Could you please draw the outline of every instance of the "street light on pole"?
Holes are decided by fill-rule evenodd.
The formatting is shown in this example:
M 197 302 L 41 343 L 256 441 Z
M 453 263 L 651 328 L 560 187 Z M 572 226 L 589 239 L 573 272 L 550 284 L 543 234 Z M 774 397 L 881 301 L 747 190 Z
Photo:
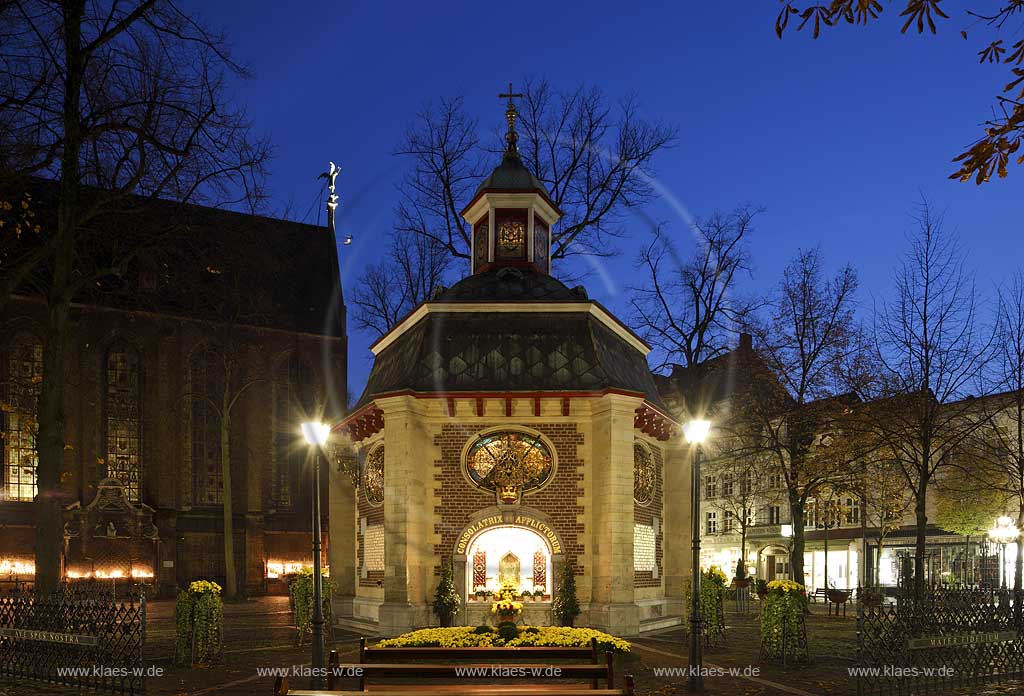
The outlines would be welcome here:
M 700 608 L 700 480 L 701 446 L 708 434 L 711 424 L 706 420 L 696 419 L 688 422 L 684 427 L 685 440 L 694 447 L 692 463 L 691 488 L 691 528 L 692 544 L 691 617 L 688 690 L 692 692 L 703 692 L 704 688 L 702 672 L 702 620 Z
M 312 523 L 313 583 L 313 602 L 311 622 L 312 632 L 312 662 L 313 674 L 311 682 L 311 689 L 326 689 L 326 673 L 324 627 L 325 622 L 323 612 L 321 560 L 321 537 L 320 472 L 320 460 L 321 452 L 328 439 L 331 429 L 329 425 L 319 422 L 304 422 L 301 427 L 302 433 L 306 442 L 313 450 Z
M 1013 523 L 1012 517 L 1006 516 L 1001 516 L 997 519 L 996 526 L 988 531 L 988 536 L 996 543 L 1000 545 L 1001 552 L 1000 559 L 1000 589 L 1006 589 L 1005 572 L 1005 555 L 1006 545 L 1017 540 L 1021 533 Z

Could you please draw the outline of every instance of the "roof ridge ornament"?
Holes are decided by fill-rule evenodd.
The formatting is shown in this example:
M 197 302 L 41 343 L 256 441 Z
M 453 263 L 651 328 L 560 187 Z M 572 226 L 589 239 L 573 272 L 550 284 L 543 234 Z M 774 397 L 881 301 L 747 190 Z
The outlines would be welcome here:
M 523 94 L 514 92 L 511 80 L 508 87 L 508 92 L 498 95 L 499 99 L 507 99 L 507 106 L 505 114 L 508 125 L 508 129 L 505 137 L 506 141 L 506 154 L 509 154 L 518 156 L 517 142 L 518 138 L 515 128 L 516 119 L 518 115 L 515 103 L 512 99 L 519 98 L 523 98 Z

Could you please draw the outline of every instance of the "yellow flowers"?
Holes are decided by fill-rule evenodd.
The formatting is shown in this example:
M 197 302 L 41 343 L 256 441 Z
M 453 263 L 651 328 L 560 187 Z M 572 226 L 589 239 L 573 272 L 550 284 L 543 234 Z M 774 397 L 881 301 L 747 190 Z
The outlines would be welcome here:
M 804 594 L 805 590 L 804 586 L 792 580 L 786 579 L 781 580 L 774 580 L 768 583 L 767 585 L 769 592 L 794 593 Z
M 196 594 L 211 593 L 219 595 L 222 589 L 220 585 L 214 582 L 202 580 L 192 582 L 188 588 L 188 592 Z
M 712 565 L 707 570 L 702 573 L 705 580 L 716 582 L 724 587 L 728 581 L 728 577 L 723 570 L 716 565 Z
M 514 614 L 518 615 L 523 610 L 523 603 L 507 599 L 503 599 L 493 603 L 491 610 L 491 614 Z
M 548 627 L 524 628 L 520 630 L 516 638 L 506 642 L 496 633 L 476 633 L 474 627 L 431 628 L 423 629 L 380 641 L 376 647 L 443 647 L 458 648 L 462 647 L 519 646 L 560 647 L 588 647 L 592 638 L 596 638 L 601 650 L 624 653 L 630 651 L 630 643 L 620 638 L 590 628 Z

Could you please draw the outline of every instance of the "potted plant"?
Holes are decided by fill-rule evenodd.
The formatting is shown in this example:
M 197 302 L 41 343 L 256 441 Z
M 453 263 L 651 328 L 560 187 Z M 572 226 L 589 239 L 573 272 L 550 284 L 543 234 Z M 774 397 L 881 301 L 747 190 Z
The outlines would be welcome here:
M 768 584 L 766 580 L 762 579 L 757 579 L 755 583 L 755 591 L 758 596 L 761 600 L 765 599 L 768 593 Z
M 525 603 L 525 602 L 532 601 L 533 598 L 532 593 L 529 589 L 523 588 L 520 595 L 521 601 Z
M 450 627 L 459 605 L 459 598 L 454 583 L 454 575 L 452 562 L 450 558 L 442 567 L 441 576 L 435 594 L 433 608 L 439 619 L 442 627 Z
M 750 585 L 750 579 L 747 574 L 744 561 L 741 557 L 737 562 L 735 574 L 733 581 L 734 586 L 738 588 L 744 588 Z
M 482 585 L 475 586 L 474 595 L 477 601 L 481 601 L 485 600 L 488 594 L 486 587 Z
M 849 590 L 841 590 L 831 586 L 827 590 L 826 594 L 828 601 L 837 604 L 842 604 L 849 600 L 850 594 Z
M 544 586 L 538 585 L 534 587 L 533 593 L 534 601 L 541 601 L 545 594 L 545 590 Z

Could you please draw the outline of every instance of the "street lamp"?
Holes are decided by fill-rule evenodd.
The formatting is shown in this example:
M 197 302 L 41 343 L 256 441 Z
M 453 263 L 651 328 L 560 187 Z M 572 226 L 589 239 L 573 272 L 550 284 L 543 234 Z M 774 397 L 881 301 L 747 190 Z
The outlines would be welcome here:
M 1009 516 L 1001 516 L 997 519 L 996 526 L 988 531 L 988 535 L 992 541 L 1000 545 L 1001 552 L 1000 559 L 1000 585 L 1001 589 L 1006 589 L 1005 572 L 1005 555 L 1006 545 L 1016 540 L 1019 536 L 1020 532 Z
M 684 427 L 684 435 L 687 442 L 694 446 L 692 465 L 691 488 L 692 495 L 691 504 L 692 565 L 691 596 L 691 618 L 688 689 L 691 692 L 703 692 L 704 688 L 702 673 L 702 618 L 700 612 L 700 501 L 700 475 L 701 445 L 707 437 L 711 424 L 706 420 L 696 419 L 688 422 Z
M 320 459 L 321 451 L 328 439 L 331 429 L 329 425 L 319 422 L 304 422 L 301 426 L 303 436 L 307 444 L 313 449 L 312 524 L 313 584 L 313 603 L 311 623 L 312 631 L 312 660 L 313 674 L 311 682 L 311 689 L 326 689 L 326 667 L 325 660 L 324 619 L 322 601 L 321 546 Z

